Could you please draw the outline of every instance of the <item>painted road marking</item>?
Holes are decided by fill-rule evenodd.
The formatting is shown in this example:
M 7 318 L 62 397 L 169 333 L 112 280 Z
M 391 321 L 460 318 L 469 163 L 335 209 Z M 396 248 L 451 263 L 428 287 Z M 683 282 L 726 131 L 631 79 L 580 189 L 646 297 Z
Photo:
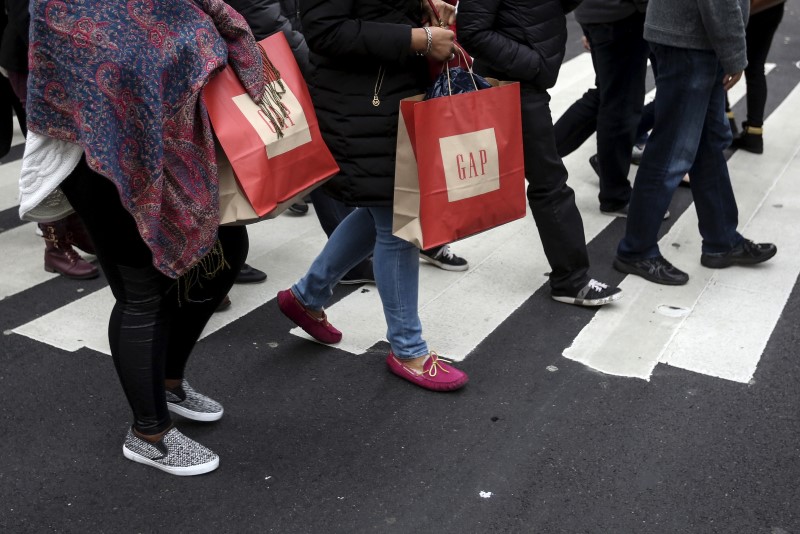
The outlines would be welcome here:
M 766 122 L 765 130 L 782 133 L 770 139 L 770 157 L 766 158 L 738 151 L 729 162 L 737 200 L 742 234 L 755 240 L 775 241 L 779 249 L 777 260 L 753 268 L 707 269 L 699 265 L 700 241 L 695 210 L 689 208 L 658 244 L 667 258 L 690 275 L 689 285 L 676 287 L 660 286 L 630 275 L 621 284 L 626 294 L 623 305 L 608 308 L 597 314 L 564 352 L 564 356 L 609 374 L 649 379 L 658 362 L 745 383 L 751 379 L 767 342 L 800 272 L 797 220 L 800 203 L 797 184 L 800 130 L 793 128 L 795 111 L 800 105 L 800 89 L 798 85 Z M 671 315 L 658 312 L 662 306 L 690 310 L 687 314 Z

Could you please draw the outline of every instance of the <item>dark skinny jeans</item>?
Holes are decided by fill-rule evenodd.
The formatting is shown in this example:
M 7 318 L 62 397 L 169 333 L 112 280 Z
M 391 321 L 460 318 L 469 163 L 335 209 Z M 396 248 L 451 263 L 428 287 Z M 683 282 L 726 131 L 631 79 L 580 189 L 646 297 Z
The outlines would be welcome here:
M 229 290 L 247 255 L 248 241 L 245 227 L 222 227 L 219 231 L 219 238 L 227 265 L 213 277 L 193 286 L 187 299 L 182 287 L 179 296 L 177 281 L 168 277 L 153 267 L 152 253 L 142 239 L 133 218 L 123 207 L 116 189 L 112 182 L 89 169 L 84 160 L 60 186 L 84 222 L 97 251 L 97 256 L 116 301 L 110 317 L 108 331 L 112 357 L 123 389 L 133 413 L 135 430 L 147 435 L 156 434 L 170 428 L 171 421 L 166 402 L 164 379 L 182 379 L 187 360 L 206 323 Z
M 767 82 L 764 68 L 774 35 L 783 17 L 785 4 L 781 3 L 751 16 L 746 29 L 747 54 L 748 64 L 744 72 L 747 89 L 746 99 L 747 105 L 747 122 L 749 126 L 759 127 L 763 125 L 767 94 Z

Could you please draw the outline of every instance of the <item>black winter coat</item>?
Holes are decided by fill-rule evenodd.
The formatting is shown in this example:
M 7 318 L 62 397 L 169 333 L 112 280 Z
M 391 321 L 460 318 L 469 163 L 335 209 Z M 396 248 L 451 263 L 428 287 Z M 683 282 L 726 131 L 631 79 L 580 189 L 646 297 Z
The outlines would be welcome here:
M 565 15 L 579 4 L 581 0 L 460 0 L 458 15 L 458 38 L 466 50 L 475 57 L 475 69 L 481 74 L 504 80 L 520 81 L 542 90 L 550 88 L 555 84 L 564 55 L 567 36 Z
M 284 33 L 302 72 L 307 75 L 309 71 L 309 51 L 303 35 L 299 9 L 299 0 L 226 0 L 226 2 L 244 17 L 251 29 L 255 37 L 259 41 L 279 31 Z
M 330 195 L 352 206 L 391 206 L 393 195 L 397 130 L 400 99 L 424 92 L 428 82 L 426 61 L 410 52 L 412 27 L 420 27 L 422 13 L 419 0 L 301 0 L 302 21 L 306 39 L 311 51 L 312 70 L 308 81 L 323 137 L 340 167 L 340 173 L 324 186 Z M 380 105 L 372 105 L 376 87 Z

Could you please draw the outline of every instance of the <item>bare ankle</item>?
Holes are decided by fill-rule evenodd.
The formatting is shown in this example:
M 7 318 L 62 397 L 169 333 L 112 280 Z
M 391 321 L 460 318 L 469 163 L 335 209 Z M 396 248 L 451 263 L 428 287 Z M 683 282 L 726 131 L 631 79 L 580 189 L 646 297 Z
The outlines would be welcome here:
M 411 369 L 420 373 L 424 372 L 424 365 L 428 358 L 430 354 L 426 354 L 415 358 L 405 359 L 400 360 L 403 365 Z
M 182 382 L 182 379 L 165 379 L 165 389 L 169 390 L 173 390 L 176 389 L 181 386 Z

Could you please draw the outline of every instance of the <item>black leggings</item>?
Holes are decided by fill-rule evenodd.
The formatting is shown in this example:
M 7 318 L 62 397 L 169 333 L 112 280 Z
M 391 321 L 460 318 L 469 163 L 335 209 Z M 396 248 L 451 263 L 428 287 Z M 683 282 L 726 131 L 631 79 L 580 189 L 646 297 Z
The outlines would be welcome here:
M 784 11 L 784 2 L 773 7 L 752 15 L 749 20 L 746 31 L 747 53 L 748 65 L 744 72 L 747 89 L 746 99 L 747 105 L 747 124 L 758 128 L 763 125 L 767 94 L 767 84 L 764 68 L 774 35 L 783 17 Z
M 245 227 L 221 227 L 219 236 L 227 266 L 210 279 L 205 279 L 191 288 L 187 299 L 182 287 L 179 295 L 177 282 L 154 268 L 152 253 L 142 239 L 133 218 L 122 206 L 117 190 L 111 181 L 92 171 L 82 162 L 62 184 L 61 188 L 84 222 L 97 251 L 97 256 L 116 301 L 110 317 L 108 332 L 112 356 L 121 384 L 134 415 L 134 428 L 143 434 L 156 434 L 169 428 L 171 421 L 167 408 L 164 383 L 165 379 L 181 379 L 190 353 L 210 317 L 230 289 L 247 255 L 248 239 Z

